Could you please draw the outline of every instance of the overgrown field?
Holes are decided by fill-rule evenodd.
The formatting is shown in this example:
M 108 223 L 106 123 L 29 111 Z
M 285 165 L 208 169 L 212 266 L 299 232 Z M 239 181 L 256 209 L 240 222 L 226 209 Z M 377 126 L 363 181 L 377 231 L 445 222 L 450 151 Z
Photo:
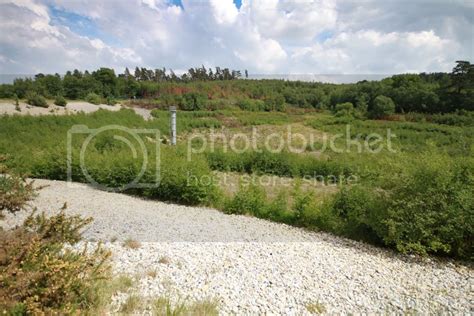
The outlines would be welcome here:
M 19 116 L 4 116 L 0 118 L 0 153 L 8 156 L 7 166 L 35 177 L 66 180 L 69 171 L 73 181 L 88 182 L 92 179 L 101 185 L 123 189 L 128 193 L 181 203 L 211 205 L 229 213 L 247 214 L 317 230 L 321 229 L 352 238 L 390 247 L 402 252 L 429 253 L 471 259 L 474 221 L 474 163 L 473 152 L 474 126 L 465 122 L 470 113 L 433 116 L 399 115 L 396 121 L 362 120 L 355 115 L 340 115 L 303 111 L 281 113 L 232 110 L 178 112 L 178 146 L 169 146 L 165 137 L 169 135 L 169 117 L 166 111 L 153 110 L 154 120 L 146 121 L 129 109 L 116 112 L 99 111 L 92 114 L 41 117 Z M 273 135 L 287 136 L 289 126 L 310 141 L 292 143 L 301 150 L 296 152 L 285 146 L 278 152 L 265 148 L 265 136 Z M 230 138 L 238 134 L 251 135 L 253 125 L 261 134 L 253 147 L 242 150 L 242 136 L 233 144 L 240 150 L 230 150 L 222 139 L 210 147 L 209 138 L 216 134 Z M 221 176 L 229 173 L 253 176 L 260 180 L 268 175 L 276 179 L 291 179 L 290 185 L 250 181 L 244 177 L 240 179 L 240 189 L 229 190 Z M 101 132 L 91 138 L 88 146 L 82 147 L 93 130 L 108 125 L 116 125 L 133 129 L 158 130 L 162 135 L 138 133 L 138 140 L 124 131 L 113 130 Z M 68 171 L 68 132 L 73 125 L 85 125 L 90 131 L 71 134 L 70 167 Z M 147 164 L 139 183 L 147 186 L 127 187 L 141 171 L 145 159 Z M 374 132 L 383 138 L 379 143 L 373 141 Z M 137 150 L 135 157 L 124 138 Z M 393 137 L 388 144 L 388 129 Z M 144 155 L 140 143 L 147 149 Z M 79 162 L 83 148 L 83 163 Z M 156 177 L 158 165 L 160 177 Z

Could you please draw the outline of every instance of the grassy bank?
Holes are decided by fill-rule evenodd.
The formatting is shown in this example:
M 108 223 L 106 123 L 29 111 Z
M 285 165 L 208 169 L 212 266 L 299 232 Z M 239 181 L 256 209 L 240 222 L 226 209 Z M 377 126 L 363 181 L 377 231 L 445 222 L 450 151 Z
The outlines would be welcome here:
M 157 142 L 167 141 L 150 135 L 140 134 L 138 140 L 123 131 L 104 131 L 93 138 L 85 150 L 83 165 L 94 180 L 106 186 L 125 189 L 128 193 L 191 205 L 201 204 L 214 206 L 228 213 L 247 214 L 317 230 L 322 229 L 352 238 L 390 247 L 402 252 L 429 253 L 472 259 L 472 241 L 474 222 L 474 164 L 472 155 L 474 134 L 474 127 L 448 119 L 449 124 L 439 124 L 432 122 L 372 121 L 314 113 L 273 113 L 234 111 L 197 112 L 179 112 L 178 127 L 178 147 L 161 144 L 159 155 L 156 150 Z M 0 153 L 7 155 L 9 167 L 29 174 L 34 177 L 67 180 L 67 132 L 74 125 L 86 125 L 90 130 L 113 124 L 135 129 L 155 129 L 167 136 L 169 129 L 168 112 L 153 110 L 154 120 L 146 121 L 129 109 L 116 112 L 99 111 L 91 114 L 40 117 L 20 116 L 0 118 Z M 223 128 L 233 133 L 247 131 L 249 126 L 256 125 L 276 133 L 284 133 L 283 124 L 290 124 L 294 127 L 313 131 L 319 135 L 304 153 L 253 151 L 238 152 L 224 151 L 222 146 L 193 155 L 190 161 L 187 156 L 187 137 L 199 130 L 205 134 L 212 128 Z M 258 184 L 241 183 L 240 190 L 234 191 L 231 196 L 221 193 L 227 189 L 214 181 L 214 171 L 287 177 L 293 179 L 291 187 L 275 186 L 270 194 Z M 88 134 L 73 134 L 71 145 L 71 177 L 74 181 L 89 182 L 79 162 L 83 144 Z M 347 141 L 366 141 L 374 132 L 385 136 L 388 129 L 395 135 L 390 148 L 386 146 L 375 153 L 365 149 L 359 153 L 354 143 L 347 148 Z M 307 187 L 311 179 L 322 179 L 319 185 L 334 185 L 336 189 L 325 195 L 316 194 L 310 190 L 301 190 L 302 183 Z M 335 144 L 343 151 L 323 150 L 322 132 L 329 137 L 346 132 L 350 123 L 350 135 L 335 139 Z M 159 184 L 151 187 L 128 188 L 124 186 L 134 180 L 145 159 L 148 163 L 140 183 Z M 141 155 L 141 148 L 135 157 L 126 142 L 120 141 L 120 137 L 129 141 L 138 150 L 141 142 L 148 153 Z M 160 177 L 156 178 L 156 157 L 160 158 Z M 356 181 L 338 181 L 353 176 Z

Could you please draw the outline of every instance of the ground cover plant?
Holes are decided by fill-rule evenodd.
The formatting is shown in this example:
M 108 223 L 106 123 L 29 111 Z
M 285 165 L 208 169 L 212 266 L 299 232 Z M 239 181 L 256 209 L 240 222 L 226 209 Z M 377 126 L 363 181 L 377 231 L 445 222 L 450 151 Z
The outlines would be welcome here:
M 36 177 L 65 180 L 67 173 L 66 133 L 73 125 L 82 124 L 92 129 L 113 124 L 130 128 L 157 129 L 162 133 L 158 140 L 146 135 L 139 135 L 147 150 L 146 160 L 156 160 L 155 143 L 160 141 L 161 175 L 158 186 L 151 188 L 125 188 L 139 172 L 144 157 L 134 158 L 127 145 L 113 140 L 112 135 L 128 137 L 131 142 L 136 141 L 124 132 L 104 132 L 94 137 L 86 151 L 84 163 L 92 177 L 98 182 L 133 194 L 187 204 L 201 204 L 212 205 L 228 213 L 247 214 L 317 230 L 321 229 L 352 238 L 390 247 L 401 252 L 444 255 L 472 259 L 474 173 L 472 112 L 466 111 L 433 114 L 413 113 L 394 113 L 388 92 L 386 97 L 378 97 L 377 106 L 369 106 L 360 100 L 338 100 L 333 110 L 285 108 L 284 113 L 276 111 L 257 111 L 246 103 L 239 103 L 239 96 L 225 96 L 228 103 L 224 109 L 200 110 L 200 95 L 186 96 L 197 106 L 178 112 L 178 146 L 168 146 L 169 113 L 158 106 L 152 110 L 153 120 L 146 121 L 129 109 L 116 112 L 99 111 L 92 114 L 79 114 L 61 117 L 0 117 L 0 152 L 11 156 L 8 166 Z M 230 134 L 249 133 L 249 128 L 255 126 L 283 135 L 288 124 L 300 131 L 314 131 L 317 136 L 304 152 L 296 153 L 285 150 L 277 152 L 247 150 L 243 152 L 225 151 L 220 143 L 213 150 L 209 148 L 188 158 L 187 138 L 197 133 L 208 135 L 211 130 L 222 130 Z M 244 185 L 230 194 L 223 194 L 216 182 L 200 180 L 214 178 L 216 172 L 259 176 L 268 175 L 292 179 L 294 184 L 289 188 L 276 187 L 270 194 L 258 184 Z M 391 147 L 385 146 L 375 154 L 365 149 L 360 152 L 353 141 L 366 141 L 374 132 L 387 138 L 388 129 L 393 135 Z M 72 181 L 89 182 L 79 163 L 80 150 L 86 136 L 77 135 L 72 141 Z M 335 189 L 321 195 L 299 189 L 298 182 L 322 178 L 323 186 L 335 183 Z M 329 137 L 344 134 L 334 142 L 342 151 L 324 150 L 324 133 Z M 153 183 L 156 169 L 148 164 L 143 180 Z M 235 91 L 231 83 L 213 82 L 232 95 Z M 167 89 L 176 88 L 175 83 L 166 82 Z M 179 83 L 199 87 L 199 82 Z M 355 175 L 356 181 L 340 181 Z M 25 126 L 38 132 L 32 133 L 25 131 Z M 251 84 L 236 82 L 237 86 Z
M 12 315 L 88 313 L 92 311 L 98 311 L 104 303 L 104 297 L 98 294 L 109 276 L 108 253 L 99 246 L 92 252 L 72 250 L 70 246 L 78 243 L 82 239 L 81 231 L 92 219 L 84 219 L 78 216 L 67 216 L 63 208 L 58 214 L 48 217 L 43 213 L 39 214 L 32 213 L 21 225 L 10 229 L 0 229 L 0 311 L 4 314 Z M 2 210 L 12 213 L 24 208 L 34 194 L 31 184 L 14 174 L 9 172 L 3 167 L 3 171 L 0 175 L 0 198 Z

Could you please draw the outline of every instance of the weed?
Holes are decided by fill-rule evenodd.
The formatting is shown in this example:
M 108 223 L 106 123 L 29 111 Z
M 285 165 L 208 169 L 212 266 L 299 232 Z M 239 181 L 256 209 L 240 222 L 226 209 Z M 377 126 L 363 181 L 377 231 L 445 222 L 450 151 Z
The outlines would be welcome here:
M 151 270 L 147 270 L 146 275 L 151 278 L 156 278 L 157 276 L 157 271 L 154 269 L 149 269 Z
M 135 313 L 143 308 L 143 303 L 144 299 L 140 296 L 136 294 L 132 294 L 128 296 L 128 298 L 122 304 L 120 308 L 119 312 L 129 315 Z
M 309 303 L 305 306 L 308 312 L 312 314 L 322 314 L 326 312 L 326 308 L 325 305 L 319 302 L 315 302 L 317 303 Z
M 123 242 L 122 246 L 129 249 L 137 249 L 141 247 L 141 243 L 140 242 L 130 238 L 128 238 Z
M 154 315 L 161 316 L 183 316 L 187 315 L 200 316 L 213 316 L 218 315 L 218 305 L 216 300 L 202 300 L 193 302 L 190 304 L 186 304 L 183 302 L 178 302 L 174 305 L 168 297 L 160 297 L 153 301 L 152 306 L 153 311 Z
M 167 265 L 171 263 L 171 262 L 170 258 L 166 256 L 162 256 L 159 260 L 158 263 L 162 264 L 166 264 Z

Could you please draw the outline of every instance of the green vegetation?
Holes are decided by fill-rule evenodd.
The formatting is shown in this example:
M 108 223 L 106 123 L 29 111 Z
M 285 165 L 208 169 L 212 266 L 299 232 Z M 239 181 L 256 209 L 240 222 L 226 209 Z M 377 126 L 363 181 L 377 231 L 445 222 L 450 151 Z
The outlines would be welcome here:
M 14 98 L 15 93 L 21 99 L 32 93 L 49 98 L 62 95 L 71 100 L 84 99 L 96 105 L 106 99 L 110 105 L 115 98 L 133 99 L 133 103 L 154 108 L 165 108 L 173 104 L 183 110 L 220 110 L 238 107 L 247 111 L 283 111 L 288 107 L 337 111 L 337 105 L 351 103 L 358 114 L 378 118 L 396 113 L 422 112 L 427 113 L 446 113 L 458 110 L 474 111 L 474 67 L 469 61 L 458 61 L 451 73 L 413 74 L 396 75 L 379 81 L 363 81 L 352 84 L 328 84 L 307 82 L 276 80 L 238 80 L 241 76 L 239 71 L 223 69 L 190 68 L 182 77 L 164 69 L 152 69 L 137 68 L 132 75 L 128 69 L 117 76 L 113 69 L 101 68 L 91 73 L 77 70 L 67 72 L 65 76 L 37 74 L 33 79 L 16 79 L 13 84 L 0 84 L 0 98 Z
M 317 303 L 308 303 L 306 306 L 306 308 L 309 313 L 317 315 L 322 314 L 326 312 L 326 308 L 325 305 L 319 302 L 315 302 Z
M 343 162 L 306 155 L 301 155 L 296 153 L 284 152 L 274 153 L 264 150 L 260 152 L 249 151 L 239 154 L 232 152 L 215 151 L 207 154 L 207 158 L 209 165 L 213 170 L 226 171 L 231 171 L 243 173 L 248 173 L 267 174 L 288 177 L 315 178 L 318 176 L 323 177 L 330 176 L 334 176 L 334 181 L 348 177 L 354 173 L 351 169 L 351 166 Z
M 139 173 L 145 159 L 149 162 L 141 181 L 151 185 L 148 187 L 127 189 L 126 192 L 187 204 L 209 204 L 215 197 L 217 189 L 213 186 L 202 187 L 199 183 L 188 183 L 189 177 L 201 178 L 211 173 L 204 157 L 197 157 L 192 162 L 187 161 L 184 147 L 161 146 L 160 165 L 160 177 L 156 177 L 156 153 L 156 145 L 160 140 L 155 138 L 155 134 L 140 134 L 140 140 L 147 150 L 148 155 L 135 157 L 126 143 L 114 140 L 111 136 L 118 135 L 128 138 L 137 149 L 141 146 L 129 132 L 106 131 L 98 134 L 87 147 L 85 153 L 85 165 L 91 177 L 101 185 L 115 188 L 119 188 L 133 181 Z M 81 114 L 59 117 L 55 116 L 43 117 L 1 117 L 0 134 L 4 136 L 0 141 L 0 153 L 9 153 L 12 157 L 5 163 L 10 167 L 35 177 L 51 179 L 67 180 L 67 132 L 74 125 L 81 124 L 93 129 L 112 124 L 133 128 L 161 129 L 167 134 L 169 127 L 160 125 L 160 120 L 147 122 L 130 110 L 122 110 L 113 114 L 108 111 L 99 111 L 92 114 Z M 79 156 L 82 144 L 90 133 L 72 134 L 72 152 L 71 179 L 80 182 L 90 182 L 82 170 L 79 161 Z M 24 126 L 31 126 L 37 133 L 24 133 Z
M 46 100 L 43 96 L 38 94 L 34 92 L 30 92 L 26 95 L 27 103 L 30 105 L 46 108 L 49 107 L 49 106 Z
M 65 107 L 67 104 L 67 102 L 65 98 L 59 95 L 58 97 L 57 95 L 54 101 L 54 103 L 55 105 Z
M 171 315 L 176 316 L 192 315 L 199 316 L 203 315 L 210 316 L 218 316 L 217 302 L 214 300 L 204 300 L 192 302 L 191 304 L 185 304 L 184 302 L 180 302 L 173 304 L 169 298 L 165 297 L 161 297 L 156 299 L 152 302 L 152 306 L 153 314 L 157 316 L 167 316 Z
M 2 211 L 8 211 L 11 213 L 15 213 L 21 210 L 35 195 L 33 185 L 33 181 L 26 181 L 24 177 L 16 174 L 10 174 L 9 171 L 2 163 L 5 159 L 4 157 L 0 157 L 0 218 L 3 217 Z
M 58 214 L 47 218 L 44 213 L 40 215 L 31 214 L 22 225 L 9 230 L 0 229 L 0 246 L 2 250 L 0 254 L 0 310 L 3 314 L 16 315 L 43 314 L 67 314 L 87 312 L 100 307 L 102 300 L 98 290 L 109 273 L 109 267 L 107 261 L 110 255 L 99 247 L 89 253 L 75 251 L 65 245 L 76 245 L 81 239 L 81 231 L 91 220 L 75 216 L 69 217 L 62 211 Z M 16 211 L 25 195 L 21 191 L 12 208 L 7 203 L 6 210 L 12 212 Z M 0 200 L 4 201 L 5 192 L 0 191 Z M 10 196 L 19 191 L 7 192 Z M 24 188 L 30 185 L 24 184 Z
M 139 310 L 143 308 L 143 298 L 140 296 L 136 294 L 131 294 L 121 306 L 119 312 L 123 313 L 126 315 L 130 315 Z
M 8 167 L 35 177 L 65 180 L 67 173 L 67 132 L 74 125 L 85 125 L 92 130 L 112 124 L 134 129 L 158 130 L 162 135 L 140 134 L 137 140 L 125 131 L 103 131 L 94 136 L 85 151 L 84 165 L 92 179 L 107 188 L 117 188 L 131 194 L 192 205 L 211 205 L 233 214 L 246 214 L 316 230 L 322 230 L 392 248 L 403 253 L 433 254 L 472 259 L 472 239 L 474 223 L 474 160 L 473 156 L 474 120 L 472 105 L 471 65 L 459 63 L 451 74 L 398 75 L 376 82 L 363 82 L 347 85 L 336 85 L 268 80 L 222 80 L 209 77 L 205 80 L 183 79 L 164 79 L 163 74 L 145 77 L 140 71 L 138 79 L 130 74 L 119 77 L 104 69 L 89 75 L 78 73 L 57 81 L 71 89 L 68 81 L 97 80 L 104 91 L 78 90 L 76 97 L 92 96 L 99 101 L 124 96 L 144 97 L 129 104 L 150 108 L 153 120 L 145 121 L 131 110 L 112 112 L 102 111 L 58 117 L 4 116 L 0 118 L 0 153 L 9 154 Z M 265 133 L 286 136 L 285 125 L 290 125 L 298 133 L 315 133 L 316 137 L 304 145 L 302 153 L 291 152 L 286 146 L 279 152 L 250 149 L 242 151 L 225 150 L 224 143 L 219 141 L 214 148 L 203 146 L 203 138 L 197 137 L 191 144 L 193 148 L 205 148 L 188 158 L 187 138 L 201 133 L 207 137 L 217 129 L 229 137 L 242 133 L 249 136 L 252 126 L 260 127 Z M 272 191 L 255 184 L 241 183 L 239 191 L 230 192 L 213 181 L 216 172 L 289 178 L 296 184 L 289 187 L 276 186 Z M 87 133 L 73 133 L 71 146 L 71 180 L 88 183 L 78 159 Z M 178 146 L 168 146 L 169 113 L 162 108 L 176 104 L 181 110 L 178 115 Z M 134 157 L 128 145 L 112 137 L 126 138 L 137 149 L 141 142 L 146 150 L 146 155 Z M 144 161 L 148 162 L 140 181 L 152 185 L 143 187 L 126 187 L 137 176 Z M 160 178 L 156 176 L 156 158 L 160 158 Z M 317 188 L 335 187 L 319 194 Z M 31 82 L 33 86 L 45 78 L 41 77 Z M 374 141 L 374 134 L 381 136 L 382 141 Z M 313 190 L 303 190 L 302 186 L 314 186 Z M 155 151 L 159 142 L 160 152 Z
M 388 97 L 381 95 L 380 95 L 375 98 L 373 107 L 370 113 L 371 117 L 378 119 L 384 118 L 389 116 L 395 113 L 395 105 L 392 99 Z
M 93 104 L 98 105 L 102 103 L 102 98 L 98 95 L 95 93 L 91 92 L 86 95 L 85 100 L 86 101 Z

